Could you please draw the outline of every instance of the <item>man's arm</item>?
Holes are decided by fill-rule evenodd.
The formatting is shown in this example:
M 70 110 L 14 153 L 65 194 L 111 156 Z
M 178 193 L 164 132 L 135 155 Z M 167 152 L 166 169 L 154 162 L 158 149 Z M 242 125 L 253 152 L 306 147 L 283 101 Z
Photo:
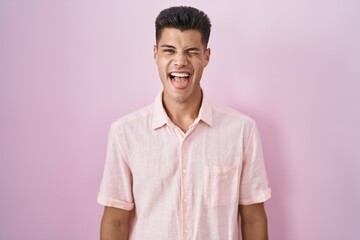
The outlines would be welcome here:
M 104 212 L 101 223 L 100 235 L 100 239 L 103 240 L 128 240 L 129 232 L 129 218 L 131 211 L 129 211 L 117 208 L 109 207 L 105 207 Z
M 257 203 L 259 204 L 245 205 L 239 205 L 239 209 L 241 218 L 242 238 L 244 240 L 268 240 L 267 219 L 263 203 Z

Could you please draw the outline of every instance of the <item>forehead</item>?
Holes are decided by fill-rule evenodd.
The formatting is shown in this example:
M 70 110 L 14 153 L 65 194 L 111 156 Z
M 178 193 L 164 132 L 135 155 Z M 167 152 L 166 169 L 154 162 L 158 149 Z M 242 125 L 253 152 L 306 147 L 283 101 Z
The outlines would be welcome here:
M 162 31 L 158 44 L 160 46 L 164 44 L 169 45 L 176 47 L 186 48 L 187 47 L 198 47 L 198 48 L 202 47 L 201 35 L 200 31 L 196 30 L 186 30 L 182 31 L 178 29 L 172 28 L 164 28 Z

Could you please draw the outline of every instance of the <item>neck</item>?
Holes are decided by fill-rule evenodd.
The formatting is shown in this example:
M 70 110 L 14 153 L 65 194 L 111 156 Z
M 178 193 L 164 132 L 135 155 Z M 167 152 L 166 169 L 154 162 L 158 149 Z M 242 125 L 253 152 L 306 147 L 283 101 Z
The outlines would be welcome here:
M 177 126 L 184 132 L 187 132 L 188 129 L 198 116 L 200 110 L 202 99 L 202 93 L 200 89 L 199 93 L 194 95 L 194 97 L 187 101 L 183 102 L 169 101 L 164 95 L 163 100 L 163 104 L 166 112 L 172 122 Z

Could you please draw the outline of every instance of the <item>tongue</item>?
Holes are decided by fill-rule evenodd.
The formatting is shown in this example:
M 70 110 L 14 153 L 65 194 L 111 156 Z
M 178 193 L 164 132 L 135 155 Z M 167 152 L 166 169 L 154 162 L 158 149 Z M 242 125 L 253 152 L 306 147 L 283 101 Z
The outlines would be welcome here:
M 187 88 L 187 87 L 189 83 L 189 82 L 188 78 L 174 77 L 172 81 L 173 84 L 175 88 L 182 90 L 186 88 Z

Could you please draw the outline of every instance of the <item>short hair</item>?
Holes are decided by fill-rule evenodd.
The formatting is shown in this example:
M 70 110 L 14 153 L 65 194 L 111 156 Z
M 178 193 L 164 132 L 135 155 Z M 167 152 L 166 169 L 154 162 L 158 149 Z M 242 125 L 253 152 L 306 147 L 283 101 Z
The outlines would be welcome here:
M 192 30 L 196 30 L 200 31 L 202 44 L 206 47 L 208 43 L 210 35 L 211 25 L 210 19 L 204 12 L 192 7 L 186 6 L 181 6 L 177 7 L 172 7 L 162 10 L 157 17 L 155 22 L 156 34 L 156 42 L 158 42 L 161 36 L 163 29 L 168 28 L 173 28 L 181 30 L 179 31 Z

